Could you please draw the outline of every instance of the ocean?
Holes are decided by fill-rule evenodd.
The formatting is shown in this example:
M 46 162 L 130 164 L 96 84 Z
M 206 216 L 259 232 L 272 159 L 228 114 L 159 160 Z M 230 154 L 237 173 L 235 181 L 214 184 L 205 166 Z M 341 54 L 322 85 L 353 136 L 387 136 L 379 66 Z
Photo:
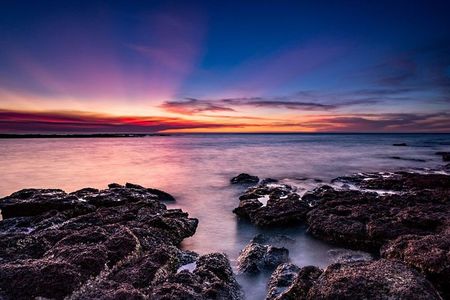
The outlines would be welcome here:
M 181 134 L 177 135 L 132 138 L 8 139 L 0 140 L 0 198 L 23 188 L 60 188 L 70 192 L 84 187 L 105 188 L 111 182 L 123 183 L 129 182 L 164 190 L 177 198 L 176 203 L 167 203 L 169 208 L 181 208 L 200 221 L 197 233 L 183 242 L 182 247 L 203 254 L 211 252 L 226 252 L 234 267 L 240 250 L 258 233 L 274 233 L 287 235 L 296 241 L 289 248 L 291 261 L 299 266 L 312 265 L 323 267 L 330 263 L 329 250 L 336 248 L 311 237 L 304 227 L 272 230 L 268 232 L 236 218 L 232 211 L 239 203 L 238 198 L 245 188 L 229 184 L 230 178 L 244 172 L 264 178 L 270 177 L 295 186 L 302 192 L 329 181 L 338 176 L 361 172 L 406 170 L 443 167 L 442 158 L 434 153 L 438 151 L 450 151 L 450 134 Z M 262 274 L 256 277 L 239 275 L 238 279 L 244 290 L 248 299 L 263 299 L 269 274 Z M 392 146 L 396 143 L 406 143 L 408 146 Z

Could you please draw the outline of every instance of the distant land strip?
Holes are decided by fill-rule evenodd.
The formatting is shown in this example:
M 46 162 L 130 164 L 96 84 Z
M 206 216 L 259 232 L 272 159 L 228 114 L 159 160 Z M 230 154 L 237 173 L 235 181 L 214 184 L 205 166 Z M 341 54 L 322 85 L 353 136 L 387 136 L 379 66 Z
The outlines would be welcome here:
M 156 133 L 150 134 L 119 134 L 115 133 L 113 134 L 0 134 L 0 139 L 10 139 L 33 138 L 134 138 L 138 137 L 157 136 L 169 136 L 169 134 Z

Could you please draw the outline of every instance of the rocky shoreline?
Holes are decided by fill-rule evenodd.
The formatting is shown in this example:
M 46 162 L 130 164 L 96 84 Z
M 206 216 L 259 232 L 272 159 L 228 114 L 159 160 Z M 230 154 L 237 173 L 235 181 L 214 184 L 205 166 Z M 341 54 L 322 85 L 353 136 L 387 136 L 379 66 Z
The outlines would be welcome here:
M 317 183 L 317 188 L 307 191 L 299 191 L 295 187 L 275 179 L 260 180 L 255 176 L 243 173 L 230 180 L 231 184 L 243 185 L 247 187 L 233 212 L 240 218 L 264 228 L 304 224 L 312 236 L 346 249 L 334 253 L 335 261 L 324 270 L 314 266 L 299 267 L 290 263 L 288 247 L 294 247 L 288 237 L 256 236 L 243 250 L 238 259 L 237 272 L 248 274 L 263 272 L 273 272 L 268 285 L 268 299 L 450 299 L 449 281 L 450 275 L 450 176 L 443 172 L 422 172 L 363 173 L 337 178 L 329 183 Z M 22 190 L 0 200 L 0 207 L 4 220 L 0 222 L 0 299 L 32 299 L 36 298 L 69 299 L 245 299 L 226 254 L 216 253 L 200 256 L 196 253 L 180 249 L 182 240 L 195 234 L 198 221 L 179 209 L 169 209 L 162 203 L 176 200 L 172 196 L 162 191 L 131 184 L 111 184 L 108 189 L 100 190 L 89 188 L 70 193 L 61 190 L 37 189 Z
M 1 200 L 0 205 L 4 219 L 0 224 L 0 299 L 33 299 L 37 298 L 58 299 L 241 299 L 242 295 L 227 258 L 224 254 L 216 253 L 200 256 L 195 253 L 181 250 L 177 247 L 183 239 L 194 234 L 198 223 L 197 219 L 189 218 L 188 214 L 178 209 L 167 209 L 162 200 L 170 199 L 165 192 L 129 184 L 125 185 L 111 184 L 107 190 L 84 189 L 68 194 L 61 190 L 28 189 L 19 191 Z M 191 272 L 183 266 L 195 263 L 195 269 Z

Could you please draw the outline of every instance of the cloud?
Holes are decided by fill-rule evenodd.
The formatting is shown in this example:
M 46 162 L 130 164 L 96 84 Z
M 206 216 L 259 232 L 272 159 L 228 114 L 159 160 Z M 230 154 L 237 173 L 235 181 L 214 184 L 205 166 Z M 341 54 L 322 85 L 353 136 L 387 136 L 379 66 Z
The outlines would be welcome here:
M 450 113 L 435 113 L 425 114 L 406 113 L 402 114 L 362 114 L 340 115 L 332 115 L 313 118 L 300 125 L 307 127 L 314 128 L 318 131 L 351 132 L 450 132 Z
M 83 112 L 39 112 L 0 110 L 0 132 L 155 132 L 167 130 L 172 130 L 192 128 L 205 128 L 220 127 L 224 125 L 219 124 L 188 120 L 177 118 L 155 117 L 114 116 Z
M 298 122 L 291 119 L 255 118 L 238 117 L 234 118 L 226 116 L 206 121 L 187 120 L 182 118 L 169 118 L 152 116 L 146 117 L 104 115 L 84 112 L 39 112 L 0 110 L 0 132 L 7 133 L 54 132 L 81 132 L 86 133 L 93 132 L 98 133 L 108 132 L 121 133 L 130 132 L 137 133 L 190 131 L 203 132 L 230 132 L 234 131 L 247 132 L 267 132 L 271 131 L 284 132 L 302 132 L 306 131 L 321 132 L 450 132 L 450 113 L 418 114 L 340 114 L 308 115 L 297 118 Z
M 239 97 L 231 98 L 209 99 L 186 98 L 182 100 L 165 101 L 160 107 L 170 112 L 187 115 L 192 115 L 205 112 L 236 112 L 239 107 L 268 108 L 291 110 L 312 111 L 329 111 L 344 107 L 359 105 L 366 105 L 375 104 L 385 100 L 402 99 L 399 94 L 409 91 L 406 89 L 399 91 L 384 89 L 367 89 L 365 90 L 359 90 L 348 92 L 335 93 L 330 93 L 315 91 L 301 91 L 289 96 L 267 97 Z
M 205 112 L 226 112 L 235 111 L 234 109 L 220 105 L 214 104 L 208 101 L 199 100 L 194 98 L 187 98 L 182 101 L 169 101 L 162 104 L 161 107 L 170 112 L 181 114 L 195 114 Z

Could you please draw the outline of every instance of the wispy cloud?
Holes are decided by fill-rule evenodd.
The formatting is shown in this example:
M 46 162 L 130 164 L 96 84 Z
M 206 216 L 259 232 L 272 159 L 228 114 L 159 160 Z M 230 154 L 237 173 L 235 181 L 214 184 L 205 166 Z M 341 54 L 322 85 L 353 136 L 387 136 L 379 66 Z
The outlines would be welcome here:
M 134 116 L 114 116 L 96 113 L 67 111 L 63 112 L 40 112 L 20 111 L 0 110 L 0 132 L 155 132 L 167 130 L 172 130 L 194 128 L 210 128 L 224 126 L 221 124 L 210 123 L 177 118 L 158 117 L 152 116 L 148 117 Z

